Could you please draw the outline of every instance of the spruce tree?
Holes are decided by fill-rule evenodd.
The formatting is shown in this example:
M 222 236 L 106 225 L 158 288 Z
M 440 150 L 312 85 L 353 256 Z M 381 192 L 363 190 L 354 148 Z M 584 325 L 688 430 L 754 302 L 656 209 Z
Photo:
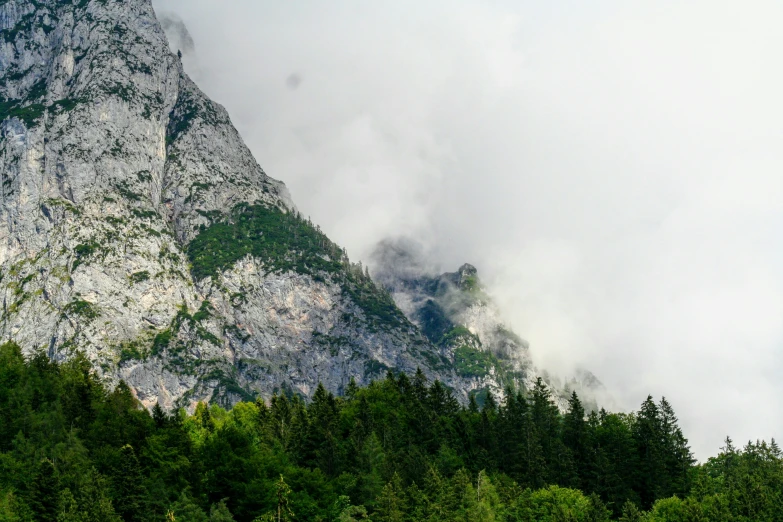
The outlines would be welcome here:
M 120 522 L 121 518 L 117 515 L 110 498 L 109 488 L 105 478 L 93 467 L 89 471 L 83 479 L 77 496 L 82 516 L 82 522 Z
M 623 506 L 621 515 L 619 519 L 620 522 L 643 522 L 645 519 L 644 513 L 642 513 L 634 503 L 628 500 Z
M 338 417 L 337 405 L 334 396 L 326 390 L 322 383 L 319 383 L 310 406 L 307 411 L 309 423 L 306 453 L 311 463 L 330 476 L 337 474 L 341 463 L 340 447 L 337 441 Z
M 133 449 L 130 445 L 125 445 L 120 449 L 118 466 L 113 472 L 111 476 L 115 511 L 126 521 L 139 521 L 144 493 L 143 485 L 144 479 L 139 462 Z
M 275 522 L 287 522 L 295 520 L 295 516 L 290 507 L 289 497 L 291 493 L 291 489 L 285 481 L 282 473 L 275 485 L 275 496 L 277 504 L 274 513 L 273 512 Z
M 67 488 L 60 492 L 58 507 L 57 522 L 82 522 L 82 516 L 77 502 L 70 490 Z M 7 521 L 0 514 L 0 521 L 5 522 Z
M 235 522 L 235 520 L 226 504 L 226 499 L 222 499 L 220 502 L 216 503 L 211 506 L 209 518 L 209 522 Z
M 156 428 L 161 429 L 165 427 L 167 423 L 167 418 L 165 414 L 159 403 L 156 403 L 153 408 L 152 415 Z
M 209 520 L 206 514 L 203 510 L 185 490 L 180 495 L 176 502 L 172 504 L 168 511 L 169 515 L 168 520 L 178 522 L 208 522 Z
M 403 522 L 405 519 L 405 514 L 407 510 L 402 482 L 399 476 L 395 473 L 390 481 L 383 488 L 376 501 L 376 510 L 372 517 L 375 522 Z
M 353 399 L 356 395 L 358 391 L 358 386 L 354 377 L 352 375 L 346 388 L 345 395 L 349 399 Z
M 661 495 L 667 496 L 677 495 L 683 498 L 689 490 L 689 472 L 695 461 L 687 441 L 678 425 L 678 420 L 671 406 L 666 399 L 662 398 L 659 405 L 661 417 L 661 424 L 664 440 L 664 446 L 665 488 Z
M 569 408 L 563 419 L 563 442 L 565 446 L 570 452 L 575 470 L 577 480 L 570 480 L 565 484 L 571 487 L 583 488 L 587 483 L 586 477 L 589 465 L 588 461 L 589 457 L 588 452 L 588 427 L 583 406 L 576 393 L 572 392 L 568 402 Z
M 59 491 L 59 482 L 54 465 L 49 459 L 43 459 L 39 463 L 35 476 L 31 485 L 28 502 L 34 516 L 34 520 L 44 522 L 49 522 L 56 519 L 57 514 Z

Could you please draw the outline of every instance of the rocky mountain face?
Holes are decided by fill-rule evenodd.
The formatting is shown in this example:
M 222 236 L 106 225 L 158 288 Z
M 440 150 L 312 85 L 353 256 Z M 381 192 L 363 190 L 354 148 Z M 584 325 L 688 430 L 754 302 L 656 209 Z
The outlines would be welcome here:
M 388 270 L 382 273 L 403 313 L 389 294 L 314 225 L 299 215 L 284 185 L 266 175 L 243 142 L 223 107 L 207 98 L 187 76 L 177 55 L 172 53 L 149 0 L 5 0 L 0 11 L 0 338 L 19 343 L 27 355 L 42 350 L 58 361 L 84 352 L 101 375 L 114 384 L 123 378 L 145 406 L 192 407 L 199 401 L 216 401 L 229 405 L 244 398 L 281 392 L 310 396 L 320 381 L 339 394 L 353 376 L 361 385 L 389 370 L 413 372 L 419 367 L 432 379 L 439 379 L 465 401 L 470 392 L 499 391 L 508 384 L 527 385 L 535 375 L 525 342 L 503 327 L 470 266 L 437 278 L 393 281 Z
M 452 348 L 431 343 L 360 266 L 355 264 L 315 226 L 298 214 L 284 185 L 265 174 L 239 136 L 224 108 L 207 98 L 187 76 L 177 55 L 172 54 L 149 0 L 8 0 L 0 4 L 0 287 L 1 298 L 0 335 L 21 345 L 27 354 L 42 350 L 60 361 L 83 351 L 103 376 L 114 383 L 123 378 L 146 406 L 192 406 L 201 399 L 230 404 L 242 398 L 281 392 L 310 395 L 319 381 L 337 393 L 354 377 L 361 384 L 390 370 L 413 372 L 419 367 L 432 379 L 440 379 L 463 399 L 483 383 L 456 370 Z
M 483 393 L 489 391 L 496 397 L 503 397 L 506 385 L 530 390 L 539 376 L 549 384 L 557 404 L 564 411 L 567 406 L 567 399 L 571 391 L 576 391 L 589 408 L 596 408 L 598 399 L 603 399 L 604 389 L 599 380 L 588 371 L 580 370 L 564 381 L 559 377 L 537 369 L 532 362 L 529 344 L 512 331 L 505 323 L 501 313 L 479 279 L 477 269 L 466 263 L 455 272 L 439 274 L 428 264 L 420 246 L 411 240 L 400 238 L 379 242 L 372 256 L 373 274 L 376 280 L 388 289 L 399 307 L 413 323 L 417 325 L 430 342 L 445 351 L 460 376 L 472 379 L 480 401 Z

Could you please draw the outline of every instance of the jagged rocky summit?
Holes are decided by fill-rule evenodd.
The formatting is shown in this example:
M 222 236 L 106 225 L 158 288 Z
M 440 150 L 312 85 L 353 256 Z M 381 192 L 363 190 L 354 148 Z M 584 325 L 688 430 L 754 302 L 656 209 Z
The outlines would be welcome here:
M 433 341 L 438 320 L 411 316 L 424 333 L 395 305 L 395 301 L 317 227 L 299 215 L 283 183 L 268 177 L 249 152 L 223 107 L 207 98 L 187 76 L 177 55 L 172 53 L 149 0 L 8 0 L 0 4 L 0 287 L 3 296 L 0 336 L 20 344 L 27 355 L 43 349 L 52 359 L 64 360 L 82 351 L 109 382 L 125 381 L 145 406 L 192 407 L 199 401 L 215 401 L 229 405 L 241 399 L 281 392 L 309 396 L 320 381 L 339 394 L 353 376 L 361 385 L 392 370 L 412 372 L 419 367 L 432 379 L 439 379 L 464 401 L 470 392 L 529 381 L 527 347 L 509 333 L 506 343 L 513 366 L 500 372 L 477 343 L 487 343 L 486 332 L 449 330 L 455 342 Z M 474 322 L 487 315 L 479 309 Z
M 517 388 L 532 389 L 539 376 L 550 386 L 555 402 L 565 411 L 570 391 L 576 391 L 589 408 L 597 409 L 597 401 L 605 398 L 605 390 L 600 381 L 587 370 L 579 369 L 567 379 L 537 369 L 532 361 L 529 344 L 507 326 L 500 311 L 480 281 L 477 269 L 466 263 L 453 273 L 440 273 L 428 263 L 420 244 L 406 238 L 382 240 L 376 247 L 372 257 L 374 278 L 390 291 L 397 305 L 422 332 L 433 345 L 445 350 L 448 358 L 453 361 L 457 373 L 466 378 L 472 378 L 476 384 L 474 388 L 480 401 L 483 394 L 490 392 L 496 397 L 502 397 L 508 384 Z

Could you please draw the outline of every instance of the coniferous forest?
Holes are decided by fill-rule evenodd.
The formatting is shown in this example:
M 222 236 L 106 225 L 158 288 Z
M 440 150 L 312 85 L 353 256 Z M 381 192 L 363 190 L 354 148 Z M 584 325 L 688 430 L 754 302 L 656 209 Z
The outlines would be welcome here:
M 191 416 L 182 410 L 168 415 L 156 406 L 151 413 L 141 406 L 123 382 L 110 391 L 95 375 L 82 355 L 59 365 L 42 354 L 25 361 L 18 346 L 10 342 L 0 347 L 0 521 L 110 522 L 115 521 L 368 521 L 783 521 L 783 455 L 775 442 L 756 442 L 737 448 L 728 437 L 720 454 L 696 466 L 671 404 L 648 397 L 634 414 L 586 412 L 574 393 L 565 414 L 559 413 L 543 381 L 526 395 L 509 390 L 502 402 L 489 397 L 480 407 L 473 401 L 463 408 L 440 382 L 428 382 L 421 372 L 411 376 L 392 374 L 363 388 L 350 384 L 343 397 L 335 397 L 319 386 L 310 402 L 285 393 L 264 401 L 238 403 L 229 411 L 200 403 Z

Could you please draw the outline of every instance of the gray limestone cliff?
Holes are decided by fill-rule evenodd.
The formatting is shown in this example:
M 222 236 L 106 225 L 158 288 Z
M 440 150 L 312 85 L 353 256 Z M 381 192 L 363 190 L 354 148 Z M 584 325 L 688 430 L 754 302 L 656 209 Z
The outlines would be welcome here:
M 440 379 L 464 401 L 472 390 L 499 389 L 509 376 L 492 374 L 477 376 L 459 366 L 464 362 L 454 345 L 433 343 L 397 308 L 391 297 L 312 224 L 299 216 L 283 183 L 268 177 L 250 153 L 223 108 L 206 97 L 185 73 L 177 55 L 172 54 L 149 0 L 10 0 L 0 3 L 0 320 L 0 337 L 19 343 L 27 355 L 40 350 L 61 361 L 81 350 L 109 382 L 126 381 L 145 406 L 191 407 L 200 399 L 230 404 L 244 398 L 287 391 L 309 396 L 319 381 L 338 394 L 353 376 L 360 385 L 390 370 L 412 372 L 420 367 L 432 379 Z M 527 346 L 510 336 L 507 348 L 518 361 L 513 379 L 527 379 Z M 478 308 L 466 323 L 493 325 L 487 310 Z M 466 347 L 475 332 L 466 333 Z M 486 343 L 483 329 L 476 338 Z

